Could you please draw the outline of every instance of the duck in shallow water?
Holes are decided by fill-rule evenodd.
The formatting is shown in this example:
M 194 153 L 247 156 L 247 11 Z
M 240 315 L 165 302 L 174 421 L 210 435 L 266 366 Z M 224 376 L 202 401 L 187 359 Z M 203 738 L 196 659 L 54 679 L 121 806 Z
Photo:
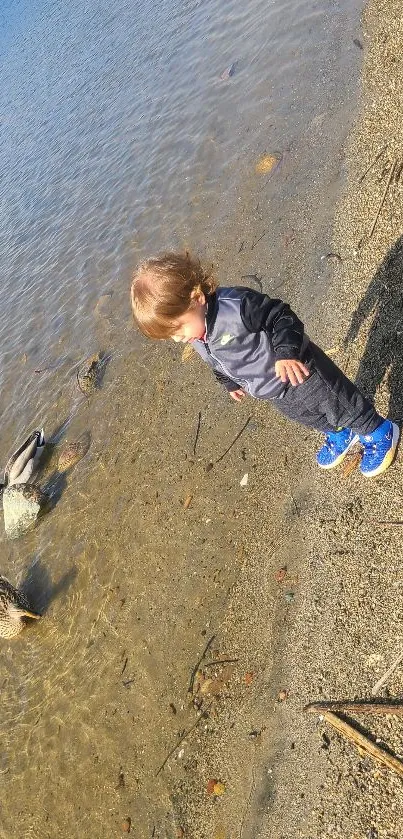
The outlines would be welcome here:
M 4 475 L 3 484 L 0 484 L 0 489 L 17 484 L 24 484 L 28 482 L 36 467 L 41 454 L 45 445 L 45 439 L 43 429 L 42 430 L 33 432 L 9 459 L 4 470 Z
M 24 618 L 28 617 L 37 620 L 42 616 L 33 611 L 26 597 L 21 591 L 17 589 L 5 578 L 0 575 L 0 637 L 10 638 L 15 636 L 21 632 L 25 625 Z

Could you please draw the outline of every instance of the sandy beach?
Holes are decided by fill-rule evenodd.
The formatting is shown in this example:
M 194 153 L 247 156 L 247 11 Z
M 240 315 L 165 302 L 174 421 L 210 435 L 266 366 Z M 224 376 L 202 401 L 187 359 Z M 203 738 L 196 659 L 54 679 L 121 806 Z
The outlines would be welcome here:
M 390 471 L 379 480 L 364 481 L 357 468 L 345 476 L 342 469 L 323 475 L 312 465 L 316 436 L 270 417 L 270 430 L 279 442 L 274 462 L 264 446 L 267 418 L 259 405 L 253 412 L 259 423 L 253 448 L 258 453 L 241 530 L 245 553 L 223 614 L 218 637 L 206 655 L 212 671 L 211 657 L 239 658 L 219 700 L 215 698 L 207 719 L 189 738 L 184 759 L 171 763 L 171 780 L 185 836 L 221 839 L 327 839 L 335 836 L 364 839 L 397 839 L 402 835 L 403 805 L 400 777 L 361 753 L 316 716 L 302 713 L 304 705 L 313 700 L 371 699 L 371 689 L 401 651 L 403 629 L 401 583 L 402 528 L 401 454 Z M 314 321 L 314 337 L 375 401 L 378 409 L 398 421 L 403 417 L 403 400 L 401 394 L 403 311 L 401 288 L 403 263 L 402 230 L 402 181 L 392 176 L 374 230 L 370 233 L 394 163 L 397 176 L 402 159 L 402 20 L 400 2 L 369 3 L 363 18 L 364 52 L 361 93 L 356 122 L 345 151 L 345 187 L 337 209 L 332 246 L 330 289 Z M 351 716 L 397 756 L 402 754 L 401 720 L 396 715 Z M 400 666 L 380 691 L 380 697 L 400 697 L 403 671 Z M 226 786 L 223 795 L 206 794 L 209 780 L 220 780 Z

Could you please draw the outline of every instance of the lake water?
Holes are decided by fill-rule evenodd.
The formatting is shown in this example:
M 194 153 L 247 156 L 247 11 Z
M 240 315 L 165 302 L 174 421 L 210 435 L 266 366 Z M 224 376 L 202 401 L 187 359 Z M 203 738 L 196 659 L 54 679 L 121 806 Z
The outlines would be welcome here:
M 33 533 L 13 544 L 1 536 L 2 572 L 13 582 L 23 580 L 47 618 L 13 642 L 2 643 L 2 705 L 0 770 L 4 787 L 0 835 L 96 837 L 119 835 L 121 820 L 130 810 L 138 839 L 151 836 L 152 826 L 170 810 L 170 789 L 147 782 L 168 736 L 162 732 L 160 697 L 179 683 L 178 646 L 188 662 L 197 659 L 196 628 L 190 630 L 185 605 L 196 591 L 215 600 L 201 578 L 187 580 L 186 559 L 178 560 L 180 525 L 169 516 L 176 498 L 174 461 L 180 433 L 174 430 L 175 404 L 167 408 L 161 391 L 169 384 L 179 398 L 180 370 L 172 373 L 176 351 L 146 345 L 132 330 L 128 299 L 131 268 L 144 256 L 167 248 L 190 247 L 218 267 L 222 282 L 239 283 L 243 275 L 258 273 L 264 288 L 291 298 L 308 322 L 313 323 L 327 289 L 321 254 L 331 250 L 332 212 L 343 175 L 343 143 L 352 121 L 361 54 L 352 41 L 359 33 L 359 3 L 352 0 L 196 0 L 151 2 L 30 0 L 0 1 L 0 317 L 1 457 L 3 461 L 27 433 L 39 426 L 57 442 L 89 431 L 93 440 L 89 455 L 64 482 L 56 482 L 59 502 Z M 76 370 L 81 361 L 100 348 L 109 358 L 101 391 L 88 401 L 76 388 Z M 271 177 L 256 174 L 255 165 L 264 153 L 280 154 L 282 163 Z M 210 548 L 225 556 L 227 532 L 224 522 L 211 539 Z M 234 63 L 233 73 L 227 80 L 220 75 Z

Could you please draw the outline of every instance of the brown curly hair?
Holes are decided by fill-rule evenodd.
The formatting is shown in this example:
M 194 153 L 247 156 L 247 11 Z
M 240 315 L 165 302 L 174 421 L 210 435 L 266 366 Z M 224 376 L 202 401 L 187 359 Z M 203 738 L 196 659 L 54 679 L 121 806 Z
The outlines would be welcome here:
M 131 303 L 135 322 L 143 334 L 153 339 L 163 339 L 171 337 L 175 332 L 178 319 L 194 306 L 196 301 L 202 292 L 207 297 L 215 291 L 216 283 L 211 274 L 203 269 L 198 259 L 194 258 L 188 253 L 177 253 L 170 252 L 149 259 L 139 265 L 134 275 L 131 286 Z

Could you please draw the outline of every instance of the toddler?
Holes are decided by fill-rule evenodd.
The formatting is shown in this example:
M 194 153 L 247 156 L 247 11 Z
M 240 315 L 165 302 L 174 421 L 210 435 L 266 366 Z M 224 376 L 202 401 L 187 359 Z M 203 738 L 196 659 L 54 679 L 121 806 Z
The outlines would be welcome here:
M 211 273 L 204 271 L 199 262 L 188 254 L 168 253 L 161 256 L 149 259 L 138 267 L 132 282 L 131 299 L 135 321 L 143 334 L 154 339 L 172 339 L 176 342 L 190 343 L 212 369 L 215 376 L 234 400 L 239 401 L 247 395 L 269 402 L 285 416 L 324 433 L 325 439 L 316 456 L 317 464 L 324 469 L 331 469 L 341 463 L 350 448 L 359 441 L 363 448 L 360 470 L 364 476 L 373 477 L 385 471 L 393 461 L 400 433 L 397 425 L 379 415 L 374 407 L 322 350 L 311 341 L 305 332 L 303 324 L 286 303 L 245 287 L 218 287 Z

